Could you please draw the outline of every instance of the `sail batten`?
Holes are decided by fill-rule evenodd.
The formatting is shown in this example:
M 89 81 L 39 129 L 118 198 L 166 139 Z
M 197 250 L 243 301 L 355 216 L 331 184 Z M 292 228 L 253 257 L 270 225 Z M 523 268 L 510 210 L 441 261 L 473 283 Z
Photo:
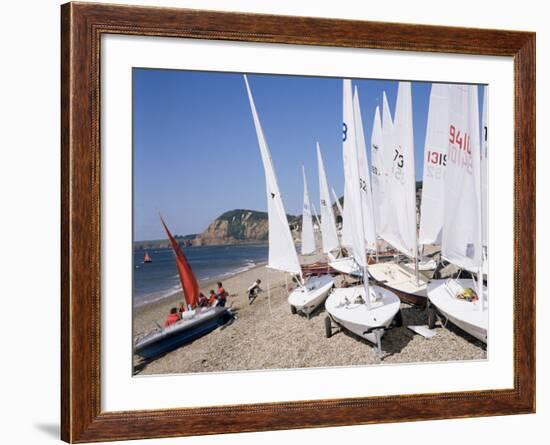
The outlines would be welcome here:
M 251 109 L 258 142 L 266 180 L 266 192 L 268 211 L 268 234 L 269 242 L 268 267 L 298 275 L 301 274 L 301 269 L 283 203 L 278 184 L 270 152 L 266 141 L 263 132 L 246 75 L 244 75 L 245 84 Z

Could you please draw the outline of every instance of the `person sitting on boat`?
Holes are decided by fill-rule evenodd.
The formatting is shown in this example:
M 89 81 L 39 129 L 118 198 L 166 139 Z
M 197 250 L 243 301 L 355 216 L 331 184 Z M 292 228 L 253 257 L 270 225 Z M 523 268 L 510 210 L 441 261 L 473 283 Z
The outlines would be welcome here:
M 201 292 L 199 296 L 198 303 L 197 305 L 200 307 L 205 307 L 209 306 L 209 299 Z
M 208 300 L 208 306 L 211 306 L 215 304 L 217 300 L 217 296 L 215 291 L 214 290 L 210 290 L 210 294 Z
M 164 327 L 167 327 L 175 323 L 180 320 L 180 315 L 178 314 L 178 310 L 176 307 L 172 307 L 174 308 L 171 308 L 170 312 L 167 317 L 164 324 Z
M 258 279 L 248 288 L 248 296 L 249 300 L 250 300 L 254 299 L 261 290 L 260 285 L 262 280 Z
M 180 305 L 178 311 L 180 314 L 184 312 L 185 310 L 185 302 L 180 302 Z

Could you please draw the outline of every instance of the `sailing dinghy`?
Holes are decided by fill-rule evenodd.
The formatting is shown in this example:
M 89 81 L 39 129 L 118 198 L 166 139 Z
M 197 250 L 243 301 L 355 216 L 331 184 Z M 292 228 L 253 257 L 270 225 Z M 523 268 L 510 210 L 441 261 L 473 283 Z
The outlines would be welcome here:
M 143 258 L 143 263 L 151 263 L 152 261 L 152 260 L 147 251 L 145 251 L 144 260 Z
M 413 260 L 414 265 L 412 269 L 405 264 L 397 262 L 387 262 L 375 264 L 369 267 L 369 273 L 373 279 L 385 287 L 393 291 L 405 302 L 425 307 L 427 300 L 426 292 L 428 280 L 419 272 L 418 265 L 417 233 L 416 226 L 416 194 L 413 137 L 411 82 L 399 82 L 395 119 L 393 123 L 386 96 L 383 97 L 383 125 L 380 131 L 380 120 L 375 118 L 375 130 L 372 137 L 380 138 L 372 141 L 372 146 L 377 145 L 383 152 L 381 156 L 383 181 L 376 180 L 376 190 L 384 194 L 375 200 L 379 207 L 379 236 L 403 255 Z
M 377 352 L 382 353 L 381 339 L 394 320 L 399 324 L 401 319 L 399 298 L 392 292 L 379 286 L 369 284 L 366 248 L 367 244 L 365 225 L 373 223 L 367 219 L 361 192 L 361 185 L 365 180 L 365 171 L 360 171 L 356 135 L 356 124 L 353 110 L 351 81 L 347 79 L 343 81 L 343 141 L 344 163 L 346 171 L 350 174 L 346 181 L 346 186 L 349 186 L 348 197 L 344 204 L 348 211 L 352 244 L 351 248 L 354 259 L 362 270 L 363 283 L 357 286 L 335 289 L 326 300 L 325 307 L 329 315 L 325 320 L 325 332 L 327 337 L 332 336 L 332 326 L 333 322 L 374 344 Z
M 176 264 L 183 292 L 184 310 L 179 321 L 166 327 L 159 327 L 142 336 L 136 337 L 134 348 L 135 353 L 145 359 L 150 359 L 171 351 L 204 335 L 225 324 L 234 317 L 228 308 L 218 306 L 204 307 L 197 307 L 199 296 L 199 287 L 195 276 L 181 248 L 170 232 L 161 216 L 161 221 L 170 241 L 175 257 Z
M 360 276 L 361 271 L 356 262 L 347 254 L 347 250 L 342 247 L 338 238 L 338 234 L 329 192 L 329 188 L 323 159 L 319 143 L 317 141 L 317 152 L 321 214 L 321 229 L 323 248 L 323 252 L 326 254 L 329 261 L 329 267 L 336 271 L 347 275 Z M 345 212 L 336 197 L 336 204 L 343 219 Z
M 331 275 L 326 274 L 304 278 L 290 230 L 269 148 L 266 142 L 246 75 L 244 75 L 245 84 L 251 109 L 266 180 L 266 189 L 268 209 L 268 235 L 269 239 L 268 268 L 290 273 L 298 283 L 298 287 L 289 294 L 288 301 L 292 313 L 300 312 L 308 316 L 320 305 L 324 302 L 334 286 L 334 281 Z
M 484 254 L 483 250 L 484 232 L 482 201 L 483 189 L 481 170 L 481 159 L 479 133 L 479 121 L 477 85 L 449 85 L 449 115 L 447 164 L 445 170 L 444 202 L 442 236 L 442 258 L 469 272 L 473 278 L 463 279 L 434 280 L 428 285 L 429 311 L 429 327 L 434 328 L 436 315 L 449 321 L 464 331 L 481 341 L 487 344 L 488 312 L 487 288 L 483 282 L 483 272 Z

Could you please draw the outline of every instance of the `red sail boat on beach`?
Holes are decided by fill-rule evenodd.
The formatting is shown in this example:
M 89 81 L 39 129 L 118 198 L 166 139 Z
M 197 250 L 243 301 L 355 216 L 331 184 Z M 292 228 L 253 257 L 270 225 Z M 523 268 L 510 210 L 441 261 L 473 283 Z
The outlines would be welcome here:
M 161 222 L 166 232 L 175 255 L 175 260 L 182 289 L 184 302 L 180 320 L 164 328 L 159 327 L 142 336 L 135 338 L 134 352 L 145 359 L 150 359 L 171 351 L 200 337 L 227 323 L 234 318 L 230 309 L 218 306 L 204 307 L 197 307 L 200 293 L 198 282 L 186 257 L 178 242 L 174 238 L 161 216 Z
M 172 235 L 161 216 L 160 218 L 163 226 L 169 239 L 170 243 L 175 255 L 176 266 L 178 271 L 183 292 L 183 296 L 185 301 L 185 309 L 196 306 L 199 299 L 199 287 L 198 282 L 179 244 Z
M 147 251 L 146 250 L 144 257 L 143 263 L 151 263 L 152 261 L 152 260 Z

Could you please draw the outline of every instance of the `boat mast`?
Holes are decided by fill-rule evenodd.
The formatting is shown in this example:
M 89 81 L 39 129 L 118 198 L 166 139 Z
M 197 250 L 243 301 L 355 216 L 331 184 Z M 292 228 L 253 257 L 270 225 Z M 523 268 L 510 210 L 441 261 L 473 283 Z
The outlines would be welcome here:
M 317 224 L 318 224 L 319 230 L 321 230 L 321 223 L 318 216 L 317 211 L 314 204 L 312 202 L 312 207 Z

